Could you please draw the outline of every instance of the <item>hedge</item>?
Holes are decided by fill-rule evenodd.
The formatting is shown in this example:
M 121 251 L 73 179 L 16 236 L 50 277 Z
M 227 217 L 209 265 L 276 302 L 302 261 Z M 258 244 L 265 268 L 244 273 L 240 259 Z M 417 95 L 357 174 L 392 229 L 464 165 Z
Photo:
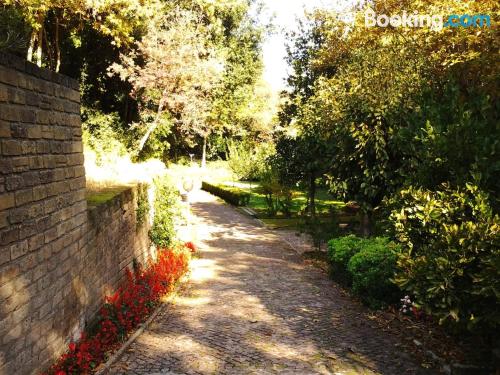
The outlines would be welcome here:
M 250 198 L 250 194 L 242 190 L 235 188 L 225 187 L 227 186 L 214 185 L 206 182 L 202 182 L 202 190 L 206 191 L 216 196 L 233 205 L 238 206 L 244 206 L 249 204 Z

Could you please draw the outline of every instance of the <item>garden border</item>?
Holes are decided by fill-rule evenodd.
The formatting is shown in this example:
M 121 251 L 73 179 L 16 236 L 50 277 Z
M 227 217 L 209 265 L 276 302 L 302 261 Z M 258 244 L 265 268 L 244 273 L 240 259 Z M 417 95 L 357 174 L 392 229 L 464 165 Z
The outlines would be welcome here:
M 178 282 L 173 291 L 165 297 L 165 300 L 160 302 L 160 304 L 147 320 L 139 326 L 139 327 L 117 351 L 113 353 L 107 361 L 103 364 L 99 370 L 94 373 L 96 375 L 107 375 L 116 361 L 117 362 L 124 353 L 153 322 L 155 318 L 159 316 L 164 311 L 166 307 L 171 305 L 174 298 L 178 295 L 179 291 L 185 287 L 189 281 L 191 272 L 190 269 Z

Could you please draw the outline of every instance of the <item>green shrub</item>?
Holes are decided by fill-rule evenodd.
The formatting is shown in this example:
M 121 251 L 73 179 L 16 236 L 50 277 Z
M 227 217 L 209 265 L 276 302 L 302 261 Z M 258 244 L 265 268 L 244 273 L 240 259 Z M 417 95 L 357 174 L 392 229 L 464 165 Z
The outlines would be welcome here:
M 274 151 L 274 147 L 272 143 L 267 143 L 253 144 L 249 142 L 233 142 L 228 144 L 228 164 L 235 178 L 244 181 L 254 181 L 258 179 L 266 165 L 266 160 Z
M 248 205 L 250 198 L 250 194 L 242 190 L 237 188 L 233 188 L 225 186 L 214 185 L 206 182 L 202 182 L 202 190 L 206 191 L 216 196 L 233 205 L 238 206 L 243 206 Z
M 154 214 L 153 224 L 149 234 L 151 239 L 158 247 L 166 248 L 170 246 L 175 238 L 175 222 L 181 215 L 179 193 L 172 181 L 166 176 L 158 177 L 154 180 L 155 191 Z
M 347 266 L 350 260 L 356 253 L 360 251 L 362 245 L 363 239 L 353 235 L 346 236 L 333 239 L 328 242 L 328 254 L 331 266 L 331 274 L 334 279 L 342 284 L 350 286 L 352 282 L 352 278 L 347 269 Z
M 391 304 L 397 302 L 400 297 L 400 290 L 392 280 L 396 271 L 396 267 L 398 248 L 394 243 L 390 243 L 388 239 L 384 238 L 374 238 L 360 241 L 361 246 L 361 250 L 351 257 L 348 263 L 347 268 L 352 278 L 352 290 L 357 295 L 366 303 L 373 308 L 379 308 L 385 303 Z
M 500 293 L 500 218 L 492 212 L 488 196 L 475 186 L 467 184 L 466 188 L 453 189 L 445 185 L 441 191 L 432 192 L 422 189 L 412 188 L 402 191 L 394 203 L 396 206 L 391 216 L 397 240 L 401 243 L 402 251 L 398 260 L 399 271 L 395 279 L 399 286 L 413 295 L 415 300 L 419 304 L 429 313 L 440 318 L 440 322 L 448 322 L 457 327 L 465 327 L 471 330 L 480 329 L 487 332 L 493 332 L 500 327 L 499 303 Z
M 96 155 L 96 164 L 100 166 L 110 164 L 118 157 L 127 155 L 127 150 L 124 144 L 121 140 L 122 136 L 120 132 L 120 120 L 117 113 L 106 114 L 96 110 L 86 107 L 82 107 L 81 115 L 82 119 L 82 138 L 85 148 L 94 151 Z
M 392 280 L 396 270 L 396 262 L 399 249 L 394 243 L 383 237 L 370 238 L 366 239 L 351 235 L 331 239 L 328 243 L 328 256 L 331 266 L 332 277 L 337 281 L 347 286 L 352 286 L 353 292 L 359 296 L 366 303 L 372 307 L 377 308 L 386 303 L 396 302 L 400 296 L 400 292 Z

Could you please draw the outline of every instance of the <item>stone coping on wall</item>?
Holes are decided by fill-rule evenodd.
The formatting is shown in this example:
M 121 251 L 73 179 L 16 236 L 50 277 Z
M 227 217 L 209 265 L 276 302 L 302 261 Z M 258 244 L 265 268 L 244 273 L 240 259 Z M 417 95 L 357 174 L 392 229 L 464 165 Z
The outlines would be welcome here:
M 127 191 L 132 190 L 141 184 L 127 184 L 125 185 L 117 185 L 95 190 L 87 190 L 86 195 L 87 204 L 89 209 L 93 209 L 100 206 L 108 204 L 113 201 Z
M 88 192 L 87 198 L 87 209 L 91 224 L 98 224 L 98 221 L 101 220 L 107 211 L 122 207 L 128 202 L 132 201 L 140 188 L 148 185 L 147 183 L 142 182 L 120 185 L 104 188 L 100 190 Z
M 29 75 L 47 81 L 54 83 L 79 91 L 79 84 L 77 80 L 44 68 L 39 67 L 35 64 L 28 61 L 20 57 L 0 51 L 0 65 Z M 12 77 L 12 79 L 17 79 L 16 77 Z

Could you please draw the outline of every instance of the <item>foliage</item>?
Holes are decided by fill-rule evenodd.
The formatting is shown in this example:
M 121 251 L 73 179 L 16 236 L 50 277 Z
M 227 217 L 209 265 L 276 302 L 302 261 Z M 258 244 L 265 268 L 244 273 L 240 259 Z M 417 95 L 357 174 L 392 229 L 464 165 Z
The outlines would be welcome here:
M 307 205 L 310 216 L 315 216 L 316 212 L 316 204 L 317 180 L 325 171 L 325 161 L 329 159 L 326 146 L 316 132 L 304 130 L 302 133 L 293 137 L 286 134 L 280 134 L 276 141 L 276 153 L 269 158 L 268 162 L 272 165 L 276 172 L 280 184 L 285 187 L 290 188 L 294 186 L 301 185 L 308 191 L 308 203 Z
M 175 238 L 175 222 L 180 216 L 180 212 L 179 193 L 175 186 L 168 176 L 161 176 L 154 179 L 155 194 L 154 209 L 154 217 L 152 227 L 150 231 L 150 238 L 158 247 L 169 247 Z
M 208 36 L 201 17 L 190 11 L 184 10 L 165 11 L 147 24 L 147 34 L 137 44 L 137 49 L 121 56 L 121 64 L 116 63 L 111 66 L 111 72 L 119 75 L 121 79 L 130 82 L 133 89 L 132 93 L 141 103 L 141 119 L 145 129 L 137 147 L 140 152 L 151 135 L 159 127 L 180 126 L 183 134 L 190 136 L 189 132 L 198 127 L 197 134 L 204 134 L 205 119 L 210 109 L 209 93 L 219 78 L 222 62 L 218 60 L 215 50 L 208 47 L 205 42 Z
M 339 220 L 339 210 L 334 206 L 329 206 L 328 211 L 328 215 L 314 216 L 306 215 L 302 216 L 301 231 L 308 233 L 311 237 L 316 248 L 320 251 L 323 244 L 327 244 L 332 237 L 338 236 L 341 232 Z M 344 223 L 348 227 L 348 224 Z
M 250 15 L 249 4 L 242 0 L 230 1 L 219 1 L 210 5 L 202 1 L 180 1 L 177 5 L 165 3 L 154 17 L 149 18 L 143 38 L 136 42 L 135 48 L 120 54 L 120 62 L 112 64 L 110 71 L 132 85 L 131 95 L 138 103 L 138 118 L 133 124 L 135 141 L 133 148 L 140 157 L 154 156 L 166 159 L 170 153 L 170 145 L 174 142 L 176 149 L 172 151 L 177 156 L 178 147 L 186 151 L 195 147 L 202 140 L 202 160 L 205 164 L 207 139 L 212 135 L 227 137 L 245 128 L 256 134 L 262 131 L 260 122 L 254 125 L 255 114 L 243 115 L 244 109 L 261 96 L 257 86 L 257 79 L 262 70 L 260 51 L 261 32 Z
M 393 211 L 391 218 L 394 224 L 394 232 L 403 249 L 398 260 L 399 271 L 396 277 L 397 284 L 415 297 L 415 302 L 424 308 L 427 312 L 439 317 L 442 322 L 447 322 L 471 329 L 496 330 L 500 325 L 498 313 L 500 290 L 500 219 L 498 215 L 493 214 L 487 195 L 473 184 L 468 184 L 465 189 L 457 189 L 446 186 L 437 191 L 418 188 L 409 188 L 402 191 L 392 204 L 398 208 Z
M 310 15 L 307 20 L 298 22 L 297 30 L 289 33 L 291 42 L 287 47 L 287 59 L 292 71 L 288 78 L 289 92 L 283 94 L 281 109 L 278 116 L 282 131 L 277 133 L 276 140 L 276 153 L 273 162 L 279 173 L 281 183 L 290 186 L 301 184 L 308 192 L 307 213 L 314 218 L 316 214 L 316 201 L 317 179 L 323 176 L 332 158 L 328 145 L 330 142 L 324 131 L 317 125 L 323 125 L 317 121 L 322 116 L 317 111 L 322 111 L 322 107 L 306 106 L 307 101 L 314 95 L 315 88 L 314 84 L 320 77 L 325 76 L 329 77 L 333 72 L 331 66 L 321 67 L 314 65 L 315 59 L 326 41 L 324 37 L 325 29 L 328 25 L 323 18 Z
M 494 313 L 498 308 L 498 223 L 500 167 L 500 129 L 498 122 L 498 34 L 498 27 L 441 28 L 365 27 L 365 11 L 371 8 L 378 14 L 397 15 L 410 8 L 419 14 L 490 14 L 492 19 L 499 14 L 499 3 L 491 0 L 460 1 L 384 1 L 356 3 L 350 20 L 335 11 L 318 11 L 310 15 L 310 24 L 298 32 L 295 45 L 291 48 L 290 61 L 293 71 L 289 81 L 292 87 L 279 116 L 284 130 L 298 135 L 314 133 L 327 147 L 330 158 L 325 161 L 330 191 L 347 201 L 354 201 L 360 206 L 364 236 L 373 231 L 372 219 L 392 200 L 394 232 L 402 247 L 398 262 L 398 284 L 408 290 L 413 300 L 445 322 L 453 322 L 471 329 L 498 329 L 498 318 Z M 375 255 L 369 254 L 365 260 L 362 255 L 356 256 L 368 265 Z
M 202 181 L 202 189 L 216 196 L 233 205 L 238 206 L 244 206 L 248 204 L 250 198 L 250 194 L 240 189 L 226 186 L 215 185 Z
M 266 143 L 254 144 L 250 142 L 237 142 L 233 141 L 228 143 L 228 164 L 237 180 L 244 181 L 253 181 L 258 180 L 264 171 L 267 159 L 273 152 L 274 147 L 272 143 Z
M 260 174 L 259 185 L 255 192 L 264 195 L 268 215 L 271 217 L 275 216 L 278 212 L 282 212 L 287 217 L 291 217 L 294 197 L 296 194 L 291 188 L 291 187 L 280 182 L 277 170 L 271 163 L 268 163 Z M 272 158 L 268 158 L 269 161 Z
M 387 238 L 362 239 L 359 252 L 353 255 L 347 264 L 347 268 L 352 278 L 352 290 L 356 294 L 366 303 L 373 308 L 378 308 L 385 303 L 391 304 L 396 302 L 400 294 L 399 290 L 392 280 L 396 271 L 396 267 L 397 255 L 400 249 L 393 243 L 389 242 Z
M 353 22 L 348 21 L 339 13 L 318 11 L 311 15 L 311 26 L 298 34 L 295 48 L 289 56 L 294 71 L 290 78 L 292 92 L 280 115 L 290 127 L 298 127 L 299 135 L 312 129 L 328 146 L 331 159 L 327 165 L 330 189 L 345 199 L 358 202 L 365 216 L 365 234 L 370 233 L 372 212 L 381 205 L 384 199 L 406 185 L 423 185 L 432 189 L 444 182 L 464 185 L 472 173 L 481 176 L 480 186 L 489 191 L 498 191 L 499 171 L 498 157 L 500 143 L 496 142 L 500 129 L 496 120 L 498 93 L 492 88 L 498 85 L 498 75 L 493 67 L 498 46 L 495 28 L 468 28 L 433 30 L 425 28 L 364 27 L 365 7 L 373 6 L 378 14 L 400 14 L 409 7 L 422 13 L 444 14 L 457 13 L 495 14 L 499 6 L 491 1 L 473 1 L 466 4 L 449 1 L 405 2 L 386 1 L 364 4 L 353 9 Z
M 7 51 L 16 54 L 24 54 L 27 44 L 28 46 L 30 29 L 26 23 L 20 10 L 14 7 L 0 6 L 0 51 Z
M 399 291 L 392 279 L 396 271 L 396 265 L 397 255 L 400 251 L 398 246 L 385 237 L 361 238 L 354 235 L 350 235 L 332 239 L 328 243 L 328 255 L 331 266 L 331 274 L 334 279 L 349 287 L 366 303 L 375 309 L 385 303 L 395 303 L 399 296 Z
M 116 291 L 113 295 L 106 298 L 104 304 L 99 313 L 94 334 L 90 337 L 83 333 L 79 342 L 69 344 L 68 352 L 62 355 L 56 364 L 49 369 L 46 374 L 64 375 L 89 373 L 96 368 L 98 364 L 104 360 L 107 352 L 115 347 L 117 343 L 124 341 L 128 334 L 151 314 L 162 296 L 171 291 L 174 285 L 187 271 L 191 253 L 195 247 L 192 243 L 188 243 L 183 246 L 178 246 L 172 249 L 159 249 L 156 261 L 150 260 L 146 269 L 139 267 L 135 268 L 133 273 L 127 268 L 127 278 L 125 284 Z
M 59 71 L 61 63 L 61 40 L 82 28 L 82 24 L 86 24 L 101 34 L 112 39 L 113 43 L 118 46 L 131 44 L 134 33 L 141 25 L 145 18 L 154 13 L 159 3 L 154 0 L 146 1 L 135 0 L 75 1 L 49 0 L 4 0 L 5 5 L 17 9 L 22 15 L 26 24 L 30 26 L 31 34 L 26 58 L 31 62 L 34 56 L 38 65 L 42 66 L 43 62 L 55 71 Z
M 347 269 L 347 266 L 350 260 L 356 253 L 360 251 L 362 245 L 363 239 L 353 235 L 346 236 L 332 239 L 328 242 L 328 252 L 331 265 L 331 274 L 334 279 L 346 285 L 350 285 L 352 282 L 351 276 Z
M 299 189 L 291 189 L 290 193 L 292 194 L 291 200 L 288 204 L 291 218 L 282 217 L 283 211 L 281 211 L 279 204 L 273 203 L 277 208 L 275 215 L 269 215 L 269 208 L 266 199 L 265 192 L 262 188 L 262 182 L 242 182 L 236 183 L 226 182 L 231 179 L 226 176 L 214 177 L 218 170 L 212 167 L 215 164 L 213 162 L 209 163 L 211 170 L 204 175 L 213 184 L 219 184 L 225 187 L 232 188 L 236 187 L 240 190 L 247 192 L 250 196 L 250 200 L 248 206 L 254 210 L 263 219 L 270 219 L 265 221 L 280 223 L 278 222 L 299 224 L 305 220 L 302 214 L 307 203 L 307 193 Z M 325 188 L 318 189 L 318 220 L 324 224 L 325 221 L 329 223 L 326 227 L 326 231 L 334 218 L 331 211 L 335 208 L 342 208 L 344 204 L 334 199 Z M 356 222 L 355 216 L 344 214 L 335 210 L 335 215 L 339 215 L 338 219 L 344 222 Z M 298 225 L 296 229 L 303 230 L 302 226 Z M 332 237 L 333 230 L 329 235 L 328 240 Z
M 225 30 L 222 49 L 225 59 L 225 68 L 221 79 L 213 90 L 213 105 L 209 119 L 213 125 L 212 134 L 226 138 L 236 137 L 240 139 L 267 139 L 269 135 L 275 108 L 276 97 L 272 93 L 266 83 L 260 79 L 263 72 L 263 63 L 261 53 L 261 45 L 267 26 L 259 26 L 256 21 L 248 12 L 250 2 L 232 2 L 230 7 L 231 11 L 230 22 L 225 22 L 226 25 L 233 25 Z
M 113 161 L 109 159 L 127 155 L 127 150 L 124 144 L 120 141 L 122 137 L 119 132 L 120 122 L 118 115 L 115 113 L 105 114 L 100 111 L 92 109 L 87 107 L 83 107 L 81 112 L 82 122 L 82 138 L 85 150 L 91 150 L 95 152 L 97 165 L 104 165 L 109 164 Z
M 139 185 L 137 189 L 137 196 L 136 219 L 136 225 L 138 229 L 143 225 L 147 218 L 150 211 L 150 206 L 148 193 L 149 185 Z
M 40 65 L 78 79 L 81 85 L 81 99 L 83 105 L 120 118 L 119 125 L 124 142 L 134 156 L 143 159 L 154 157 L 164 161 L 198 151 L 200 140 L 206 140 L 212 135 L 225 138 L 235 135 L 241 138 L 264 139 L 268 137 L 274 106 L 270 91 L 259 79 L 263 70 L 261 44 L 266 29 L 256 22 L 255 8 L 248 0 L 220 0 L 213 2 L 202 0 L 181 0 L 173 2 L 158 0 L 96 0 L 74 1 L 50 0 L 4 0 L 0 9 L 0 47 L 24 56 Z

